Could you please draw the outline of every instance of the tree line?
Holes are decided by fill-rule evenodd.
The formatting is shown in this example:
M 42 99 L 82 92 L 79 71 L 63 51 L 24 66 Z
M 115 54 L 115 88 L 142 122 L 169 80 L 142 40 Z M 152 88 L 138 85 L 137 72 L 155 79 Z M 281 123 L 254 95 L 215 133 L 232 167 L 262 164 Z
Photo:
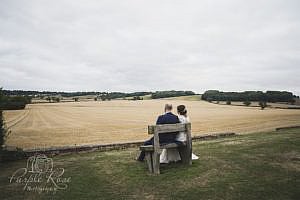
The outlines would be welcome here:
M 110 100 L 120 98 L 125 98 L 132 97 L 133 100 L 143 100 L 142 96 L 149 95 L 151 95 L 151 98 L 154 99 L 172 97 L 180 96 L 195 95 L 195 93 L 191 91 L 177 91 L 173 90 L 167 91 L 145 92 L 134 92 L 130 93 L 120 92 L 97 92 L 93 91 L 89 92 L 61 92 L 39 91 L 34 91 L 14 90 L 2 90 L 3 94 L 7 96 L 12 96 L 33 97 L 39 97 L 39 98 L 48 100 L 50 102 L 59 102 L 59 100 L 56 96 L 65 97 L 72 97 L 77 98 L 81 96 L 92 95 L 96 96 L 94 100 Z
M 130 93 L 114 92 L 106 92 L 102 93 L 103 94 L 97 96 L 97 99 L 99 99 L 103 101 L 107 100 L 116 99 L 120 98 L 133 97 L 133 99 L 138 100 L 142 100 L 141 96 L 143 96 L 151 94 L 151 92 L 136 92 Z
M 83 96 L 90 95 L 100 95 L 106 92 L 97 92 L 93 91 L 89 92 L 60 92 L 42 91 L 34 91 L 16 90 L 3 90 L 3 94 L 9 96 L 57 96 L 59 95 L 63 97 Z
M 4 143 L 5 136 L 6 134 L 4 126 L 3 113 L 2 109 L 1 111 L 0 109 L 0 151 L 2 150 L 2 146 Z
M 224 92 L 216 90 L 208 90 L 201 96 L 202 100 L 211 101 L 240 101 L 247 102 L 251 101 L 268 102 L 284 102 L 293 103 L 295 102 L 295 98 L 299 98 L 299 96 L 295 96 L 292 92 L 284 91 L 268 91 L 264 92 L 260 91 L 254 91 L 234 92 Z
M 132 100 L 143 100 L 143 96 L 147 95 L 151 95 L 150 97 L 153 99 L 166 98 L 171 97 L 186 96 L 191 95 L 195 95 L 195 93 L 191 91 L 178 91 L 172 90 L 170 91 L 165 91 L 147 92 L 142 92 L 126 93 L 114 92 L 108 93 L 104 93 L 98 96 L 97 98 L 101 99 L 102 101 L 107 100 L 115 99 L 120 98 L 132 97 Z
M 0 110 L 13 110 L 24 109 L 26 105 L 27 104 L 31 103 L 32 96 L 11 96 L 5 95 L 5 94 L 1 88 L 0 89 Z
M 192 91 L 178 91 L 173 90 L 169 91 L 157 91 L 151 94 L 151 98 L 153 99 L 166 98 L 170 97 L 185 96 L 194 95 L 196 94 Z
M 111 99 L 127 97 L 142 96 L 147 95 L 153 93 L 151 92 L 135 92 L 131 93 L 119 92 L 97 92 L 93 91 L 87 92 L 61 92 L 41 91 L 34 91 L 14 90 L 2 90 L 3 94 L 9 96 L 31 96 L 40 97 L 57 96 L 66 97 L 85 96 L 89 95 L 100 96 L 106 96 L 106 97 Z

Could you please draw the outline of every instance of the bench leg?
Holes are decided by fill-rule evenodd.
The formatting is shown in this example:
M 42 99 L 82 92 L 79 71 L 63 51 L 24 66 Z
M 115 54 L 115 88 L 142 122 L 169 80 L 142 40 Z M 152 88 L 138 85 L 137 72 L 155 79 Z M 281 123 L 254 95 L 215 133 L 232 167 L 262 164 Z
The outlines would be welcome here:
M 178 149 L 179 151 L 182 162 L 182 163 L 190 165 L 192 164 L 192 153 L 191 149 L 185 146 L 184 146 L 182 147 L 181 147 Z
M 153 155 L 153 173 L 156 174 L 160 174 L 160 154 L 156 152 L 154 152 Z
M 153 174 L 153 152 L 145 152 L 145 157 L 147 162 L 148 168 L 151 174 L 152 172 Z

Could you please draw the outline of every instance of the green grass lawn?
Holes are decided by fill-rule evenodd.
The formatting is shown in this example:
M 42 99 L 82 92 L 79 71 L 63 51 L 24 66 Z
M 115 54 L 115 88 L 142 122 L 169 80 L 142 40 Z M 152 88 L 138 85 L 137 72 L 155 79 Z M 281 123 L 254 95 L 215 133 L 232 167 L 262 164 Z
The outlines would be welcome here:
M 292 129 L 275 132 L 259 133 L 214 140 L 193 143 L 193 152 L 201 157 L 190 166 L 176 163 L 161 166 L 161 174 L 157 176 L 150 175 L 147 170 L 146 164 L 134 161 L 138 149 L 132 149 L 120 151 L 98 152 L 55 156 L 53 159 L 55 168 L 63 167 L 65 171 L 64 176 L 71 176 L 71 181 L 66 190 L 61 190 L 54 194 L 27 192 L 22 190 L 22 185 L 15 183 L 9 184 L 9 178 L 16 169 L 26 166 L 26 160 L 23 160 L 1 164 L 0 169 L 0 199 L 119 199 L 236 199 L 285 199 L 300 199 L 300 129 Z

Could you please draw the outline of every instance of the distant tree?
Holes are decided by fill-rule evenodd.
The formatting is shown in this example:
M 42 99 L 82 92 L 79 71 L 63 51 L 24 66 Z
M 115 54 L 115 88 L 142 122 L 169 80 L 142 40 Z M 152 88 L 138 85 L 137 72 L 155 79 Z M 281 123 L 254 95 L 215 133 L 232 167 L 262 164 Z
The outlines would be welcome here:
M 52 102 L 59 102 L 59 98 L 54 96 L 52 97 L 51 98 Z
M 246 100 L 253 101 L 258 101 L 277 102 L 289 102 L 293 99 L 293 95 L 291 92 L 283 91 L 268 91 L 264 93 L 265 92 L 259 91 L 254 91 L 234 92 L 224 92 L 216 90 L 208 90 L 201 96 L 202 100 L 207 100 L 207 102 L 209 98 L 213 101 L 224 101 L 228 100 L 233 101 L 248 101 Z
M 213 99 L 209 97 L 208 96 L 207 101 L 211 103 L 213 100 Z
M 47 101 L 51 102 L 51 97 L 48 96 L 46 99 Z
M 2 104 L 5 100 L 5 96 L 3 92 L 2 88 L 0 88 L 0 104 Z
M 3 148 L 3 144 L 4 146 L 5 139 L 7 136 L 7 132 L 4 126 L 3 111 L 1 107 L 0 108 L 0 155 Z M 2 88 L 0 88 L 0 105 L 2 105 L 6 99 L 5 100 L 5 95 L 3 93 Z M 1 157 L 0 159 L 1 161 Z
M 266 101 L 271 102 L 291 102 L 289 101 L 293 100 L 293 93 L 285 91 L 267 91 L 266 94 Z
M 24 109 L 26 105 L 27 104 L 31 103 L 31 98 L 33 97 L 27 96 L 11 96 L 5 95 L 2 89 L 0 87 L 0 110 L 13 110 Z
M 60 98 L 58 96 L 55 100 L 56 102 L 60 102 Z
M 101 95 L 100 98 L 103 102 L 104 101 L 106 100 L 106 95 Z
M 99 99 L 96 97 L 94 97 L 94 101 L 97 101 Z
M 294 105 L 296 101 L 296 99 L 294 98 L 292 99 L 288 102 L 292 105 Z
M 6 135 L 6 131 L 4 125 L 3 115 L 3 111 L 1 109 L 0 111 L 0 152 L 3 148 L 3 147 Z
M 151 98 L 154 99 L 164 98 L 171 97 L 184 96 L 195 95 L 195 93 L 191 91 L 178 91 L 173 90 L 169 91 L 157 91 L 151 94 Z
M 252 103 L 248 100 L 247 100 L 242 103 L 246 106 L 250 106 L 251 104 Z
M 211 102 L 213 100 L 220 100 L 222 99 L 218 99 L 219 93 L 219 91 L 217 90 L 210 90 L 206 91 L 203 95 L 202 93 L 201 98 L 203 100 L 209 101 L 210 98 Z
M 227 105 L 231 105 L 231 101 L 229 100 L 227 100 L 226 103 Z
M 139 96 L 134 96 L 132 100 L 143 100 L 143 98 Z
M 1 109 L 0 111 L 0 147 L 2 150 L 2 146 L 4 142 L 4 134 L 5 132 L 3 120 L 3 113 Z
M 261 108 L 262 111 L 266 106 L 267 108 L 267 102 L 265 101 L 259 101 L 259 105 Z
M 78 102 L 79 100 L 79 98 L 77 97 L 75 97 L 73 98 L 75 102 Z

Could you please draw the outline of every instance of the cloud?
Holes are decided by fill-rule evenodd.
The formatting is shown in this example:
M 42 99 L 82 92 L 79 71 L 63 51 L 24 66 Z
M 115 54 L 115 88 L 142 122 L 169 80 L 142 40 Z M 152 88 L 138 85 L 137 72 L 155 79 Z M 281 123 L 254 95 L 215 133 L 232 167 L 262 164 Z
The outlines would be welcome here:
M 286 0 L 252 1 L 213 1 L 209 0 L 201 1 L 143 1 L 139 0 L 119 1 L 71 1 L 63 0 L 55 2 L 51 1 L 32 1 L 0 0 L 0 85 L 8 89 L 18 89 L 68 91 L 128 91 L 180 89 L 202 92 L 207 89 L 234 90 L 288 90 L 300 94 L 300 87 L 298 83 L 300 58 L 300 24 L 299 1 Z

